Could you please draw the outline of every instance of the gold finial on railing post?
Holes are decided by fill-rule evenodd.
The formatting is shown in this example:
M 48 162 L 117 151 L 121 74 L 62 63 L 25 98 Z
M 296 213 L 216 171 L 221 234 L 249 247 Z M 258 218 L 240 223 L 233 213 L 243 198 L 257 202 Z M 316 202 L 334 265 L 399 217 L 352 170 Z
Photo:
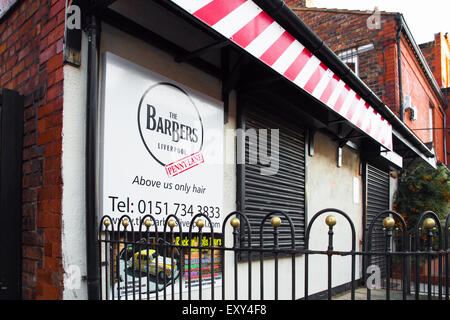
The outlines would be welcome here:
M 387 229 L 390 229 L 394 227 L 395 225 L 395 220 L 391 217 L 386 217 L 385 219 L 384 217 L 383 223 L 383 227 Z
M 204 220 L 200 219 L 199 218 L 196 222 L 196 226 L 201 230 L 205 225 L 205 224 Z
M 337 221 L 335 217 L 331 215 L 329 216 L 327 216 L 326 220 L 325 218 L 325 223 L 331 228 L 336 225 Z
M 425 219 L 423 224 L 424 228 L 429 230 L 434 228 L 436 224 L 435 220 L 432 218 L 428 218 L 426 219 Z
M 436 225 L 436 221 L 432 218 L 426 218 L 423 223 L 423 226 L 426 231 L 428 231 L 427 238 L 428 251 L 431 252 L 433 249 L 433 230 Z
M 144 222 L 144 225 L 148 228 L 150 228 L 153 224 L 153 223 L 150 219 L 146 219 Z
M 171 230 L 173 230 L 176 225 L 176 224 L 175 220 L 171 219 L 168 221 L 168 225 Z
M 236 218 L 232 218 L 234 219 L 231 219 L 230 223 L 233 228 L 235 229 L 239 227 L 240 225 L 240 220 Z
M 239 246 L 239 240 L 238 242 L 239 236 L 238 238 L 239 234 L 238 228 L 240 225 L 240 220 L 236 218 L 232 218 L 234 219 L 231 219 L 230 223 L 233 228 L 233 246 L 234 248 L 238 248 Z
M 273 233 L 274 237 L 274 249 L 276 250 L 278 249 L 279 237 L 279 233 L 278 228 L 280 227 L 281 223 L 281 218 L 275 216 L 273 217 L 272 217 L 270 222 L 274 229 Z
M 278 217 L 273 217 L 271 220 L 271 224 L 274 228 L 278 228 L 281 224 L 281 219 Z

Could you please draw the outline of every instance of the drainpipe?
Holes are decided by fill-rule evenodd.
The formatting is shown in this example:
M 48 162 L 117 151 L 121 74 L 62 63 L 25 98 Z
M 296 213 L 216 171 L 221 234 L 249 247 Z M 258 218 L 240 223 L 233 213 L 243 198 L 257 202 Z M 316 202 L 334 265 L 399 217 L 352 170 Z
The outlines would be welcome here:
M 88 300 L 100 300 L 100 287 L 99 283 L 100 275 L 98 232 L 98 222 L 96 208 L 96 179 L 97 173 L 96 168 L 97 164 L 96 157 L 96 151 L 98 139 L 97 134 L 98 106 L 98 40 L 99 28 L 97 18 L 94 13 L 90 13 L 87 18 L 88 50 L 87 73 L 87 116 L 86 139 L 86 170 L 85 174 L 86 192 L 86 242 L 87 264 L 87 274 Z
M 445 129 L 443 133 L 444 152 L 445 165 L 446 164 L 448 164 L 447 144 L 446 135 L 447 133 Z M 443 128 L 446 128 L 447 126 L 447 118 L 445 112 L 443 115 Z
M 446 140 L 447 130 L 445 129 L 447 126 L 447 117 L 444 109 L 439 106 L 439 111 L 442 113 L 443 117 L 443 138 L 444 156 L 444 164 L 448 164 L 447 145 L 447 138 Z
M 396 36 L 397 52 L 398 64 L 399 86 L 399 102 L 400 106 L 399 111 L 399 117 L 402 122 L 404 122 L 404 116 L 405 112 L 403 104 L 403 98 L 402 77 L 402 66 L 401 45 L 401 35 L 403 27 L 402 19 L 401 14 L 398 14 L 396 18 L 397 20 L 398 28 Z

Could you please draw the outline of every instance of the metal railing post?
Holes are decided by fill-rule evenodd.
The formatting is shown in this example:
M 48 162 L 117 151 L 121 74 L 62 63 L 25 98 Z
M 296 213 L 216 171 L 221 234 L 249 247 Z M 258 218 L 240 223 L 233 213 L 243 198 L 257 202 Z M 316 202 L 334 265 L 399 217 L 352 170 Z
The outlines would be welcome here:
M 333 234 L 334 236 L 333 228 L 336 224 L 337 220 L 334 216 L 331 215 L 326 218 L 325 222 L 329 228 L 328 235 L 328 247 L 327 251 L 328 265 L 328 300 L 332 300 L 332 265 L 333 243 Z

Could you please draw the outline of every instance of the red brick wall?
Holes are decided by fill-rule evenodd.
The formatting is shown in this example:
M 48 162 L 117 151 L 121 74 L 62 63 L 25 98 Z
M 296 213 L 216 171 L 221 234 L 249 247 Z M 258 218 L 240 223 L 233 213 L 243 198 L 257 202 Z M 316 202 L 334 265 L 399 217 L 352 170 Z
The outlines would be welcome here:
M 442 87 L 442 80 L 441 71 L 440 50 L 441 52 L 440 44 L 434 41 L 420 46 L 423 54 L 426 59 L 427 63 L 429 66 L 438 83 L 438 85 Z
M 430 130 L 413 130 L 415 129 L 430 128 L 430 122 L 429 111 L 432 107 L 432 126 L 436 128 L 442 128 L 443 119 L 438 107 L 442 106 L 440 101 L 421 70 L 421 67 L 412 49 L 405 39 L 402 39 L 402 72 L 403 93 L 411 96 L 412 104 L 418 108 L 418 119 L 415 121 L 409 121 L 409 114 L 405 114 L 405 124 L 424 142 L 431 142 Z M 433 140 L 437 158 L 440 162 L 445 163 L 445 158 L 443 134 L 442 130 L 434 130 L 433 134 Z
M 446 151 L 444 143 L 444 136 L 445 132 L 442 131 L 444 130 L 434 130 L 433 135 L 433 136 L 435 147 L 437 157 L 440 162 L 445 164 L 445 153 Z M 434 127 L 438 128 L 442 128 L 445 126 L 444 121 L 444 117 L 442 113 L 437 109 L 435 109 L 433 114 L 434 118 L 433 119 Z
M 334 51 L 338 54 L 349 49 L 356 48 L 369 44 L 373 45 L 374 49 L 358 56 L 359 68 L 359 76 L 368 86 L 392 111 L 398 115 L 400 110 L 398 60 L 396 37 L 397 33 L 397 22 L 394 14 L 386 13 L 381 13 L 381 28 L 368 29 L 367 20 L 373 14 L 365 12 L 340 10 L 331 10 L 312 8 L 293 8 L 294 12 Z M 419 117 L 417 121 L 409 122 L 409 112 L 405 118 L 406 125 L 413 129 L 429 127 L 429 116 L 428 111 L 430 106 L 437 107 L 441 105 L 429 82 L 422 70 L 412 48 L 402 35 L 402 80 L 403 92 L 412 96 L 412 104 L 419 108 Z M 442 130 L 434 132 L 434 140 L 438 161 L 445 162 L 445 156 Z M 431 141 L 429 131 L 416 130 L 416 135 L 424 142 Z M 435 122 L 439 121 L 438 111 L 435 107 L 433 117 Z
M 442 88 L 446 88 L 450 86 L 450 46 L 448 41 L 448 37 L 438 32 L 435 36 L 434 41 L 423 44 L 420 45 L 421 50 L 438 84 Z
M 65 13 L 65 0 L 25 0 L 0 20 L 0 87 L 16 90 L 25 97 L 23 160 L 23 219 L 22 250 L 23 260 L 22 265 L 23 299 L 60 299 L 62 295 L 62 280 L 63 276 L 61 252 L 61 210 L 62 188 L 61 165 L 62 141 L 63 71 L 63 60 L 62 56 Z
M 420 45 L 421 50 L 426 59 L 429 66 L 439 86 L 444 89 L 450 86 L 450 48 L 447 36 L 437 33 L 435 37 L 434 41 Z M 449 155 L 450 147 L 450 130 L 443 130 L 446 137 L 447 163 L 450 159 Z M 450 109 L 446 109 L 446 114 L 447 122 L 446 127 L 450 127 Z M 441 126 L 437 125 L 442 123 L 441 114 L 435 116 L 436 126 L 441 128 Z M 443 90 L 444 99 L 448 102 L 449 90 Z M 442 136 L 438 135 L 435 139 L 440 140 Z M 443 152 L 445 156 L 445 151 L 443 151 Z

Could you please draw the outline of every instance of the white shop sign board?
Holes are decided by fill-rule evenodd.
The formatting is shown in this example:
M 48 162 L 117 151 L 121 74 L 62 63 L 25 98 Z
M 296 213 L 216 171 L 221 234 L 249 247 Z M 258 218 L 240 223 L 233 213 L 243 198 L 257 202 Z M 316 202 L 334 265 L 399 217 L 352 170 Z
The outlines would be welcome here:
M 195 215 L 202 213 L 210 217 L 215 232 L 221 232 L 224 214 L 223 209 L 223 150 L 224 144 L 223 103 L 183 85 L 113 54 L 108 52 L 103 55 L 103 90 L 101 118 L 100 161 L 100 216 L 109 215 L 115 224 L 122 215 L 130 215 L 135 231 L 139 226 L 140 218 L 149 214 L 155 218 L 161 231 L 166 217 L 171 214 L 175 214 L 181 222 L 183 232 L 189 231 L 189 224 Z M 207 222 L 204 232 L 211 230 Z

